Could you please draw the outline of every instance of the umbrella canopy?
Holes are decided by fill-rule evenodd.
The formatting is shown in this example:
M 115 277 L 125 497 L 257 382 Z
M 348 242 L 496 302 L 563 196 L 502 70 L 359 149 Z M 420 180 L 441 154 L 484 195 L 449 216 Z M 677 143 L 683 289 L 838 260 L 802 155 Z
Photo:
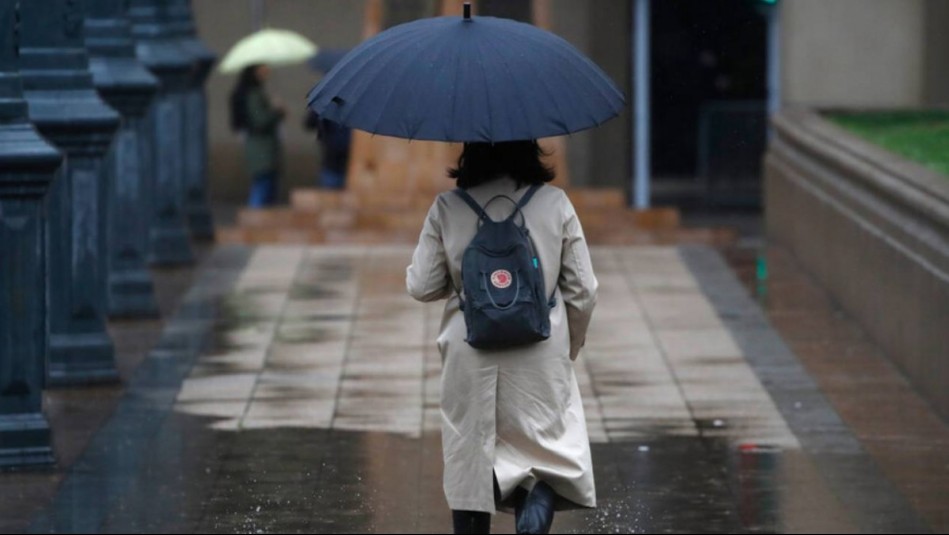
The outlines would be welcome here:
M 595 64 L 563 39 L 529 24 L 492 17 L 441 17 L 424 19 L 396 26 L 359 45 L 343 58 L 308 95 L 308 105 L 322 118 L 377 134 L 413 139 L 459 142 L 495 142 L 530 139 L 561 135 L 593 127 L 619 114 L 625 99 L 610 78 Z
M 317 51 L 318 47 L 308 39 L 292 31 L 276 29 L 262 29 L 242 39 L 231 48 L 220 65 L 220 71 L 226 73 L 237 72 L 251 65 L 264 64 L 274 66 L 289 65 L 303 62 L 312 57 Z

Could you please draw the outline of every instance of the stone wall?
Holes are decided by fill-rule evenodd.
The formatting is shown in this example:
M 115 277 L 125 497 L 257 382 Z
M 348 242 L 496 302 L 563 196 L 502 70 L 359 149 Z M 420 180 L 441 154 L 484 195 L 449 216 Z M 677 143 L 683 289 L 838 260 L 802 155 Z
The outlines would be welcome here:
M 949 179 L 867 143 L 809 111 L 789 110 L 775 118 L 775 134 L 765 159 L 765 202 L 768 239 L 790 250 L 801 263 L 865 329 L 944 417 L 949 418 Z M 846 358 L 846 355 L 828 355 L 828 358 Z
M 781 2 L 782 96 L 785 103 L 821 107 L 863 107 L 878 108 L 907 107 L 949 103 L 949 74 L 944 67 L 949 61 L 949 34 L 944 30 L 949 21 L 949 3 L 942 0 L 794 0 Z

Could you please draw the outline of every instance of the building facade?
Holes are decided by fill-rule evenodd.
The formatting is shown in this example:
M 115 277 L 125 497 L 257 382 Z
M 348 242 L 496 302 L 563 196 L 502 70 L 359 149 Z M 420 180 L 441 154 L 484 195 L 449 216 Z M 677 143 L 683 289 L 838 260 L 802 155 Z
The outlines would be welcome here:
M 949 34 L 942 29 L 949 20 L 949 1 L 928 0 L 717 0 L 713 2 L 660 2 L 656 0 L 475 0 L 475 12 L 541 22 L 595 60 L 627 94 L 628 107 L 622 115 L 599 128 L 570 136 L 564 143 L 571 184 L 632 189 L 636 143 L 644 143 L 654 203 L 715 199 L 753 204 L 760 196 L 760 158 L 765 146 L 768 96 L 777 89 L 782 104 L 826 107 L 891 108 L 943 105 L 949 102 Z M 299 31 L 325 48 L 348 48 L 360 43 L 366 21 L 366 0 L 194 0 L 196 21 L 210 46 L 221 54 L 259 23 Z M 283 190 L 315 185 L 320 155 L 313 134 L 302 128 L 305 92 L 320 79 L 307 66 L 276 69 L 270 89 L 287 105 L 288 113 L 283 132 L 287 161 Z M 227 101 L 234 77 L 216 74 L 210 79 L 211 193 L 214 199 L 243 202 L 250 181 L 243 169 L 241 138 L 229 130 Z M 638 71 L 649 73 L 648 113 L 636 113 L 634 36 L 636 3 L 648 4 L 648 64 Z M 385 26 L 441 12 L 443 0 L 384 0 Z M 777 12 L 777 56 L 768 58 L 769 12 Z M 648 140 L 634 139 L 635 116 L 648 116 Z M 768 69 L 777 69 L 776 88 L 769 88 Z

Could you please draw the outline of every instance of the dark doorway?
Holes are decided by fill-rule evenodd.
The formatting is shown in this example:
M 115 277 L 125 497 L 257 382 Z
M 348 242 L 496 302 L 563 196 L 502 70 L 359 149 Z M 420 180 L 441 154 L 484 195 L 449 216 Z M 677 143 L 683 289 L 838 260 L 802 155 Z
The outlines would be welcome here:
M 654 201 L 681 205 L 718 206 L 759 205 L 761 161 L 766 139 L 766 68 L 767 20 L 760 8 L 761 2 L 752 0 L 653 2 L 651 26 L 651 148 Z

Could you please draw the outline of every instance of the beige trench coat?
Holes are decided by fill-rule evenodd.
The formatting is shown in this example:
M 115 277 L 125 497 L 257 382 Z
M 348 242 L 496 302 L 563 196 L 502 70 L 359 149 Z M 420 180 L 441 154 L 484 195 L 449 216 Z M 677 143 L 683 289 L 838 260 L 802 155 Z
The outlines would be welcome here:
M 549 483 L 559 496 L 557 508 L 596 507 L 591 455 L 582 402 L 572 363 L 583 344 L 596 297 L 597 284 L 579 219 L 562 189 L 544 185 L 523 211 L 540 260 L 548 293 L 556 287 L 557 304 L 551 311 L 551 335 L 548 340 L 526 347 L 503 351 L 479 351 L 465 343 L 466 327 L 455 288 L 461 288 L 461 258 L 477 229 L 477 216 L 455 193 L 440 193 L 429 212 L 406 277 L 408 292 L 421 302 L 448 298 L 437 342 L 442 358 L 442 440 L 444 460 L 444 488 L 450 509 L 495 512 L 492 472 L 496 475 L 505 511 L 509 507 L 505 502 L 518 487 L 530 490 L 539 479 Z M 469 193 L 483 206 L 490 198 L 503 193 L 517 201 L 527 188 L 516 191 L 515 181 L 503 178 L 469 189 Z M 495 220 L 508 216 L 513 208 L 511 202 L 496 200 L 486 210 Z

